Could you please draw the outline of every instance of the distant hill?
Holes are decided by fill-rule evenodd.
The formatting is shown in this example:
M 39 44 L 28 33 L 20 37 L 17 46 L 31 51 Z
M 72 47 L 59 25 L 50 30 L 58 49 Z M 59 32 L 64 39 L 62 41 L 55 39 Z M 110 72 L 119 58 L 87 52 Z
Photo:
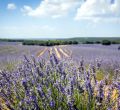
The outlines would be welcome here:
M 108 40 L 112 42 L 116 41 L 114 42 L 120 42 L 120 37 L 78 37 L 74 38 L 65 39 L 68 40 L 74 41 L 72 40 L 77 41 L 80 43 L 84 43 L 88 41 L 89 42 L 102 42 L 104 40 Z

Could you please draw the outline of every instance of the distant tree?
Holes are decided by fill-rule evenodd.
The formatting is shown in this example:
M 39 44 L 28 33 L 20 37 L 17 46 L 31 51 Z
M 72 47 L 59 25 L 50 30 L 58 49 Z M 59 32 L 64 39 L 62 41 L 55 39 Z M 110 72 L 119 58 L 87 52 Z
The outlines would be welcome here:
M 117 44 L 117 41 L 111 41 L 111 44 Z
M 85 44 L 94 44 L 94 42 L 92 41 L 86 41 Z
M 24 45 L 35 45 L 44 46 L 48 46 L 61 45 L 66 45 L 70 44 L 70 45 L 74 44 L 78 44 L 78 42 L 76 41 L 72 41 L 58 40 L 48 40 L 44 41 L 30 40 L 25 40 L 21 43 Z
M 78 44 L 78 42 L 77 41 L 73 41 L 73 44 Z
M 103 40 L 102 43 L 102 45 L 111 45 L 111 41 L 107 40 Z
M 72 41 L 69 41 L 68 44 L 72 44 Z
M 99 41 L 94 42 L 97 44 L 98 44 L 102 43 Z

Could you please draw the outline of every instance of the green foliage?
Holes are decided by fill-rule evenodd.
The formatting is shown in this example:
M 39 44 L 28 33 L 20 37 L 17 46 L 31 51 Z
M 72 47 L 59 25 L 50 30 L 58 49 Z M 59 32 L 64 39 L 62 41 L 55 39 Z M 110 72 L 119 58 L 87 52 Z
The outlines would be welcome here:
M 99 44 L 102 43 L 103 40 L 107 40 L 110 41 L 112 44 L 120 44 L 120 37 L 78 37 L 78 38 L 71 38 L 71 39 L 69 39 L 69 40 L 74 40 L 80 43 L 89 43 L 90 42 L 90 43 L 92 42 L 96 44 Z M 67 40 L 68 40 L 68 39 Z
M 99 41 L 94 42 L 97 44 L 101 44 L 101 42 Z
M 92 41 L 87 41 L 83 44 L 94 44 L 94 42 Z
M 4 64 L 0 63 L 1 68 L 0 66 L 0 69 L 4 69 L 9 71 L 13 71 L 17 64 L 17 62 L 13 61 L 14 62 L 6 61 L 7 62 L 2 63 Z
M 107 40 L 103 40 L 102 43 L 102 45 L 111 45 L 111 41 Z
M 78 44 L 78 42 L 76 41 L 71 41 L 57 40 L 48 40 L 44 41 L 30 40 L 25 40 L 24 42 L 23 40 L 23 45 L 34 45 L 47 46 L 61 45 L 67 45 Z
M 103 37 L 104 38 L 98 37 L 99 38 L 92 37 L 86 38 L 88 37 L 80 37 L 76 38 L 62 39 L 58 39 L 54 40 L 56 39 L 48 40 L 44 40 L 46 39 L 42 40 L 38 39 L 39 40 L 34 40 L 30 39 L 32 40 L 18 39 L 0 39 L 0 42 L 20 42 L 24 45 L 33 45 L 48 46 L 61 45 L 65 45 L 80 44 L 101 44 L 105 45 L 116 44 L 120 44 L 120 38 L 118 37 L 114 38 L 116 37 L 112 38 L 108 37 L 109 38 Z

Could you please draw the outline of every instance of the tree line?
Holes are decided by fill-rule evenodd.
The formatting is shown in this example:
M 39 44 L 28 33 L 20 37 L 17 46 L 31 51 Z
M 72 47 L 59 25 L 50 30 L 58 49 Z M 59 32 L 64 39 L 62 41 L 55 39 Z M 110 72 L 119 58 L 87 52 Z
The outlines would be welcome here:
M 82 44 L 98 44 L 107 45 L 116 44 L 120 44 L 120 39 L 113 39 L 115 40 L 111 39 L 113 40 L 109 39 L 95 39 L 95 40 L 91 38 L 90 40 L 90 38 L 85 40 L 80 38 L 81 39 L 78 38 L 76 39 L 69 39 L 55 40 L 27 40 L 19 39 L 21 40 L 17 39 L 0 39 L 0 42 L 20 42 L 24 45 L 32 45 L 47 46 L 62 45 L 67 45 Z
M 82 43 L 85 44 L 98 44 L 107 45 L 116 44 L 120 44 L 120 40 L 118 41 L 113 41 L 107 40 L 104 40 L 100 41 L 86 41 Z
M 76 41 L 71 41 L 57 40 L 46 40 L 42 41 L 34 40 L 26 40 L 21 43 L 24 45 L 34 45 L 47 46 L 61 45 L 67 45 L 78 44 L 78 42 Z

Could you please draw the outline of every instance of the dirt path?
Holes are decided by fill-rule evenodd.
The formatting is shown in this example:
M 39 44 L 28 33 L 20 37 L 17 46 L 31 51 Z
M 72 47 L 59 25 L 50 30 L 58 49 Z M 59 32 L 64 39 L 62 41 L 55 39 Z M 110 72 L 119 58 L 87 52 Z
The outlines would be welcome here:
M 50 50 L 50 54 L 51 56 L 53 52 L 53 48 L 51 46 Z
M 59 48 L 59 51 L 66 57 L 71 57 L 64 51 L 62 50 L 64 49 Z
M 59 60 L 60 58 L 61 60 L 61 56 L 60 53 L 59 53 L 57 48 L 55 46 L 54 48 L 55 52 Z
M 11 110 L 9 109 L 8 108 L 5 103 L 5 102 L 1 97 L 0 100 L 0 110 Z
M 45 48 L 45 49 L 41 51 L 38 53 L 37 52 L 37 57 L 39 57 L 43 55 L 47 50 L 47 48 Z
M 71 56 L 71 52 L 65 49 L 62 49 L 61 46 L 56 46 L 58 47 L 54 46 L 54 47 L 47 48 L 47 47 L 38 52 L 36 56 L 39 57 L 43 56 L 47 50 L 48 54 L 49 57 L 53 52 L 56 54 L 56 55 L 58 59 L 62 59 L 62 55 L 63 56 L 67 58 L 69 58 Z M 64 47 L 63 46 L 63 48 L 64 48 Z

